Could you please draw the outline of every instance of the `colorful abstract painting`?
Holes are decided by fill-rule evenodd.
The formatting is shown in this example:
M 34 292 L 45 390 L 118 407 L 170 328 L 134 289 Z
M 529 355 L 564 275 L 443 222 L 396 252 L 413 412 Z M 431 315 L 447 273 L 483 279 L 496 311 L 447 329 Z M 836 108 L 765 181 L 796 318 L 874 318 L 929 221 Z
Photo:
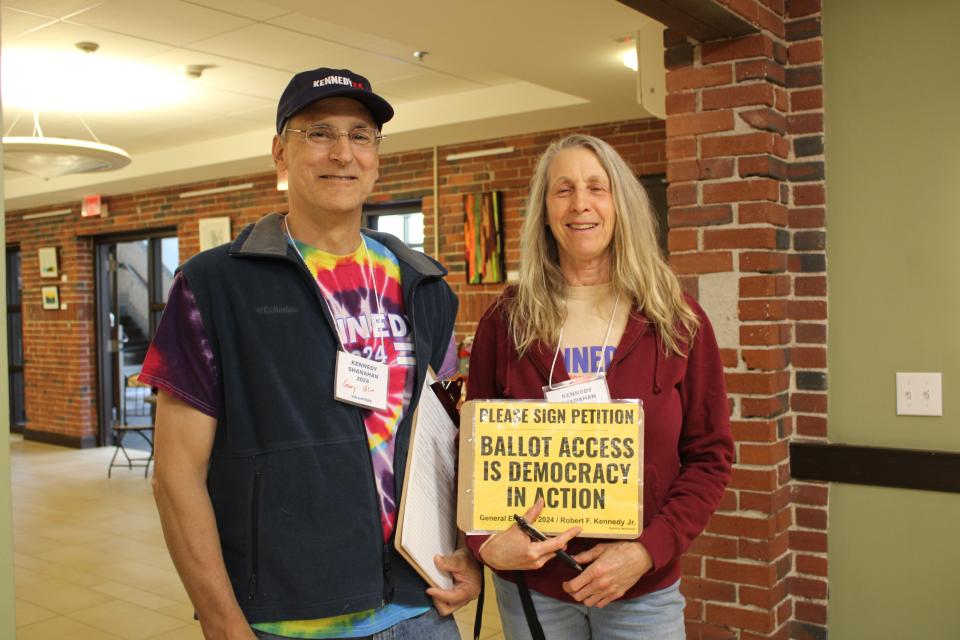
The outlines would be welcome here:
M 503 224 L 502 219 L 502 193 L 497 192 L 468 194 L 464 196 L 465 255 L 467 264 L 467 282 L 471 284 L 488 283 L 500 283 L 505 281 Z

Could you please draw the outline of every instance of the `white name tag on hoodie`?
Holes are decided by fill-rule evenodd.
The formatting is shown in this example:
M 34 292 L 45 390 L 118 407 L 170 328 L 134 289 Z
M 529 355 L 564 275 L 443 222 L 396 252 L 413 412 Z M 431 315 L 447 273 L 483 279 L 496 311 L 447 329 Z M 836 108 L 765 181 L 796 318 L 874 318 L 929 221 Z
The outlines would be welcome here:
M 604 374 L 601 373 L 587 380 L 570 380 L 554 385 L 553 389 L 548 385 L 542 387 L 546 401 L 551 402 L 578 403 L 607 403 L 611 402 L 609 391 Z
M 388 382 L 389 369 L 388 365 L 371 360 L 343 351 L 338 351 L 337 356 L 334 396 L 337 400 L 369 409 L 383 411 L 387 409 Z

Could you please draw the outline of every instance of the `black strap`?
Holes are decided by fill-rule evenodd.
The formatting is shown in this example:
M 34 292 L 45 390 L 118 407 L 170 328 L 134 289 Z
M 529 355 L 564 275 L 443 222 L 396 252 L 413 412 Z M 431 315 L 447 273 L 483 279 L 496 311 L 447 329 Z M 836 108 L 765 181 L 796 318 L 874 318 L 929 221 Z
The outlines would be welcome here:
M 544 632 L 541 626 L 528 588 L 525 582 L 523 571 L 514 571 L 513 573 L 521 600 L 526 620 L 533 640 L 545 640 Z
M 474 640 L 479 640 L 482 622 L 484 601 L 485 589 L 485 576 L 484 565 L 481 565 L 480 588 L 479 594 L 477 600 L 476 610 L 474 623 L 473 636 Z

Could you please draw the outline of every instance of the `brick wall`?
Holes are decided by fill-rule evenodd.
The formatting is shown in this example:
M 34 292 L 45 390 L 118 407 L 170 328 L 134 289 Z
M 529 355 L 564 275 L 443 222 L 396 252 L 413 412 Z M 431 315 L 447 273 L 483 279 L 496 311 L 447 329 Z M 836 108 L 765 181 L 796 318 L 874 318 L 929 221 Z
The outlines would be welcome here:
M 182 262 L 198 251 L 198 219 L 229 215 L 234 233 L 268 212 L 285 208 L 285 195 L 275 190 L 276 177 L 273 172 L 106 197 L 110 210 L 107 219 L 79 219 L 79 203 L 65 203 L 36 209 L 7 211 L 7 244 L 17 244 L 22 251 L 27 437 L 86 446 L 94 443 L 97 430 L 96 314 L 94 276 L 94 244 L 97 237 L 157 229 L 176 228 Z M 467 285 L 465 281 L 462 194 L 484 190 L 503 191 L 507 269 L 518 267 L 518 236 L 526 193 L 534 163 L 550 141 L 575 129 L 542 132 L 481 142 L 437 148 L 440 227 L 440 259 L 451 271 L 448 280 L 462 301 L 456 330 L 460 338 L 472 334 L 477 320 L 504 285 Z M 381 178 L 371 199 L 373 203 L 422 198 L 426 229 L 425 250 L 432 254 L 434 243 L 433 192 L 433 148 L 381 156 Z M 639 175 L 665 173 L 664 122 L 655 120 L 635 120 L 576 129 L 602 137 L 618 148 Z M 65 281 L 57 281 L 66 310 L 42 311 L 39 287 L 53 282 L 39 278 L 38 247 L 58 246 Z M 512 154 L 447 163 L 445 155 L 504 146 L 516 147 Z M 186 199 L 179 198 L 181 192 L 247 183 L 254 182 L 254 189 Z M 63 217 L 23 221 L 24 215 L 72 206 L 74 212 Z
M 678 33 L 667 32 L 667 142 L 671 263 L 712 315 L 726 366 L 737 457 L 733 480 L 706 534 L 696 541 L 684 560 L 688 631 L 693 638 L 820 638 L 826 636 L 826 562 L 827 484 L 793 482 L 790 476 L 789 442 L 797 437 L 826 439 L 826 328 L 825 205 L 819 0 L 719 0 L 759 28 L 758 33 L 731 40 L 697 43 Z

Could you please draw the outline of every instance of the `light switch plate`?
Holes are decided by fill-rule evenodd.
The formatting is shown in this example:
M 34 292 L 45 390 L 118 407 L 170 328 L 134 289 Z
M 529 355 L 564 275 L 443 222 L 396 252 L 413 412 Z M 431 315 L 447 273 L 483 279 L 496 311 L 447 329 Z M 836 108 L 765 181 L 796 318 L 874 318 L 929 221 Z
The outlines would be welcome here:
M 932 416 L 942 416 L 942 373 L 924 373 L 896 372 L 897 415 Z

